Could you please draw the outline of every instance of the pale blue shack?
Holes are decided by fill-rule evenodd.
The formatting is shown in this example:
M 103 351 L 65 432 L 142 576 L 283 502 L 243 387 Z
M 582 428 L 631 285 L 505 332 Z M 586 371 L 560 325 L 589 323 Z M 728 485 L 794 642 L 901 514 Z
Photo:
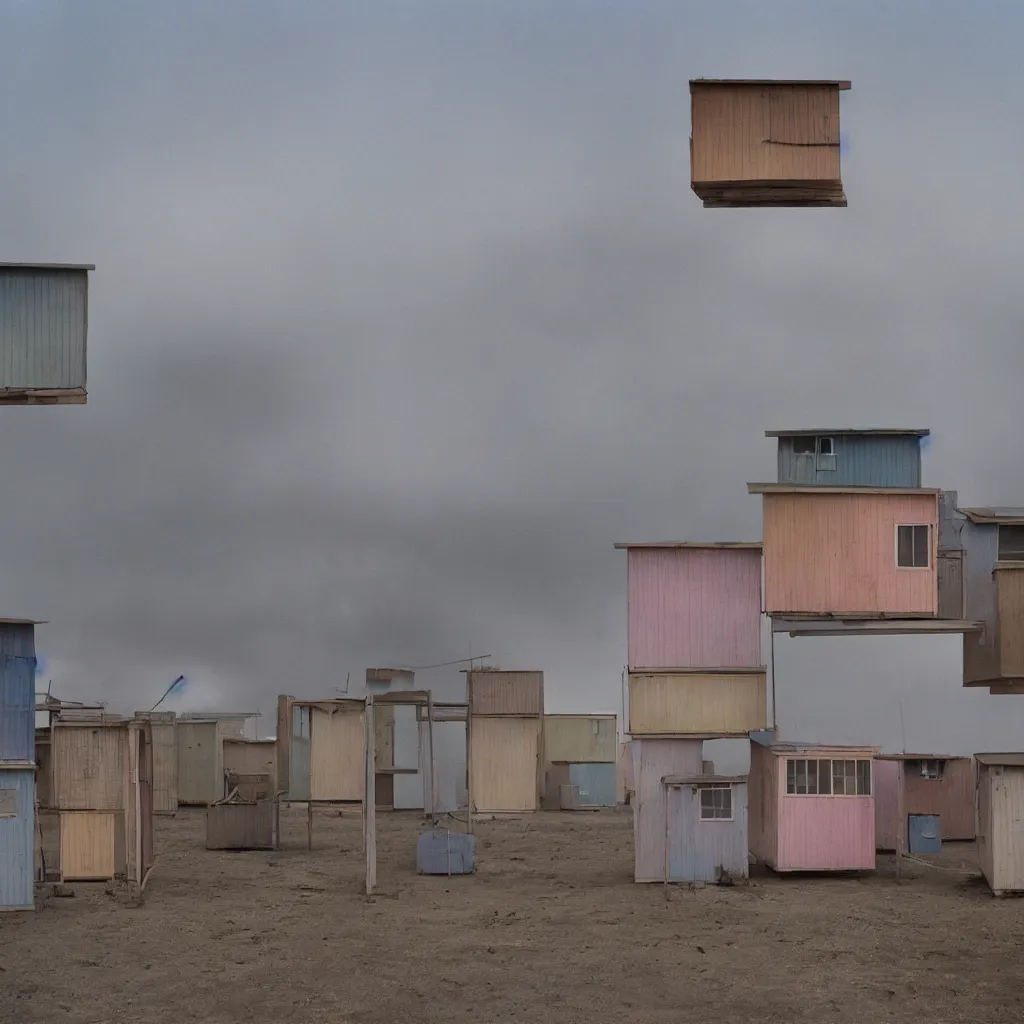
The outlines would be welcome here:
M 921 488 L 921 440 L 929 435 L 929 429 L 885 429 L 815 428 L 798 430 L 766 431 L 766 437 L 778 438 L 778 483 L 796 486 L 874 487 Z
M 35 621 L 29 620 L 2 619 L 0 623 L 0 911 L 34 910 L 35 848 L 35 672 L 36 667 L 34 633 Z
M 662 781 L 666 791 L 665 834 L 666 838 L 665 883 L 724 883 L 748 878 L 749 868 L 747 776 L 702 775 L 666 776 Z

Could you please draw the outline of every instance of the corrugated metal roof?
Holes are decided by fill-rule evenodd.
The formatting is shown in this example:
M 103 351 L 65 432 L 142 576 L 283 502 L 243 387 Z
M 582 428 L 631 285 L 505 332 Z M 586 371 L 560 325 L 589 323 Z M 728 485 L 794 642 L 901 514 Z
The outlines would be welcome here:
M 959 508 L 955 510 L 968 518 L 972 523 L 982 524 L 1024 525 L 1024 507 L 997 506 L 995 507 L 981 507 Z
M 979 753 L 974 755 L 976 761 L 981 764 L 988 766 L 1001 766 L 1024 767 L 1024 753 Z
M 713 85 L 734 86 L 738 85 L 755 86 L 836 86 L 840 91 L 850 90 L 852 84 L 850 80 L 773 80 L 751 79 L 718 79 L 698 78 L 689 80 L 690 86 Z
M 765 437 L 828 436 L 854 435 L 873 436 L 913 436 L 922 437 L 930 435 L 930 429 L 926 428 L 799 428 L 801 429 L 778 430 L 765 431 Z
M 942 490 L 934 488 L 919 488 L 852 486 L 837 487 L 822 485 L 798 485 L 756 482 L 747 482 L 748 494 L 853 494 L 932 495 L 938 496 Z
M 615 549 L 623 550 L 634 549 L 716 549 L 761 550 L 763 546 L 761 542 L 730 542 L 726 541 L 712 542 L 619 542 L 614 544 Z

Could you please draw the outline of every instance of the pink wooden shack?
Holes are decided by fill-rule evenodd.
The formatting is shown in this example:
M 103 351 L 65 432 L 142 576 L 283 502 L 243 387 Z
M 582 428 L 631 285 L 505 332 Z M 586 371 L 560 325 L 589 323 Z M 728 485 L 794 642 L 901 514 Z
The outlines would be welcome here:
M 899 783 L 901 761 L 903 765 L 903 819 L 918 815 L 939 816 L 941 841 L 974 840 L 976 833 L 975 799 L 976 795 L 976 767 L 972 757 L 929 754 L 878 755 L 875 760 L 874 770 L 875 826 L 876 848 L 881 851 L 895 851 L 900 828 Z M 906 831 L 903 849 L 907 849 Z
M 763 496 L 765 612 L 774 617 L 933 618 L 938 614 L 937 546 L 938 542 L 939 490 L 919 488 L 810 486 L 768 483 L 750 483 L 747 491 Z
M 748 785 L 750 850 L 758 862 L 778 872 L 813 872 L 873 870 L 875 866 L 875 815 L 872 780 L 872 771 L 875 748 L 866 746 L 843 746 L 773 742 L 770 733 L 751 739 L 751 760 Z
M 761 544 L 745 542 L 651 542 L 615 545 L 627 551 L 629 712 L 626 729 L 630 735 L 654 737 L 743 736 L 766 725 L 766 671 L 761 662 Z

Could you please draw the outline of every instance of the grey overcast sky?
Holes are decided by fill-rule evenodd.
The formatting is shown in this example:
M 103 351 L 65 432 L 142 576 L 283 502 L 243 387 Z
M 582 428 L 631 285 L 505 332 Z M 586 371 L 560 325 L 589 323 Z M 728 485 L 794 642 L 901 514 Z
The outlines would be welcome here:
M 805 425 L 930 426 L 924 480 L 975 504 L 1024 502 L 1020 385 L 1024 363 L 1024 298 L 1020 283 L 1024 99 L 1018 61 L 1024 6 L 1014 2 L 640 2 L 202 2 L 0 1 L 0 260 L 93 262 L 88 407 L 2 410 L 4 498 L 0 548 L 1 614 L 49 619 L 38 640 L 58 693 L 148 707 L 180 671 L 191 680 L 177 707 L 271 707 L 279 691 L 319 697 L 372 664 L 425 664 L 485 652 L 501 667 L 544 668 L 550 710 L 616 710 L 625 651 L 625 559 L 615 540 L 758 538 L 761 508 L 744 483 L 773 476 L 774 451 L 764 429 Z M 776 647 L 780 722 L 791 737 L 901 745 L 900 702 L 909 746 L 961 751 L 1020 747 L 1024 700 L 960 688 L 960 639 L 781 640 Z M 707 211 L 688 188 L 689 77 L 850 77 L 841 105 L 848 210 Z M 423 678 L 452 694 L 460 677 L 449 669 Z

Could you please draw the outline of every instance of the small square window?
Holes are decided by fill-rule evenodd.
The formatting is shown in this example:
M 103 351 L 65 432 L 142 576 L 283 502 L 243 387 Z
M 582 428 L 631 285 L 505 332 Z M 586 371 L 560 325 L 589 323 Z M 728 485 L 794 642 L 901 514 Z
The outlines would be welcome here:
M 715 786 L 713 787 L 704 787 L 699 790 L 700 796 L 700 818 L 704 821 L 731 821 L 733 816 L 732 811 L 732 791 L 731 786 Z
M 834 443 L 832 437 L 820 437 L 818 440 L 818 455 L 829 456 L 834 455 Z
M 931 527 L 927 525 L 897 525 L 897 566 L 903 568 L 930 568 L 930 533 Z
M 794 454 L 799 455 L 807 454 L 812 455 L 816 453 L 816 438 L 812 436 L 798 436 L 793 438 L 792 443 L 792 449 Z
M 907 775 L 918 776 L 923 779 L 932 780 L 941 780 L 944 776 L 945 761 L 937 759 L 929 759 L 925 760 L 916 760 L 908 761 L 905 767 Z

